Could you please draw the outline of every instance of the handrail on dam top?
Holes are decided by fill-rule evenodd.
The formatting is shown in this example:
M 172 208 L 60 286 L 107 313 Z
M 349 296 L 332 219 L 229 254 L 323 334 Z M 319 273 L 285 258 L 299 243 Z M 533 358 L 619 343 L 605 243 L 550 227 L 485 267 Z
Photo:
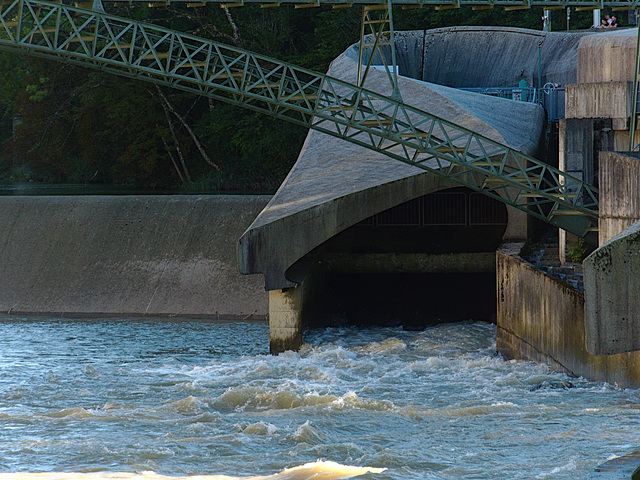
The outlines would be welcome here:
M 540 89 L 532 87 L 488 87 L 460 88 L 460 90 L 473 92 L 496 97 L 539 104 L 544 108 L 547 115 L 547 122 L 557 122 L 564 117 L 565 112 L 564 107 L 564 96 L 565 90 L 564 86 L 559 84 L 547 83 Z
M 595 243 L 596 239 L 598 193 L 596 188 L 536 159 L 465 128 L 393 99 L 338 79 L 244 50 L 161 27 L 103 13 L 40 0 L 0 0 L 0 49 L 67 62 L 175 88 L 223 101 L 299 124 L 383 154 L 390 158 L 450 179 Z

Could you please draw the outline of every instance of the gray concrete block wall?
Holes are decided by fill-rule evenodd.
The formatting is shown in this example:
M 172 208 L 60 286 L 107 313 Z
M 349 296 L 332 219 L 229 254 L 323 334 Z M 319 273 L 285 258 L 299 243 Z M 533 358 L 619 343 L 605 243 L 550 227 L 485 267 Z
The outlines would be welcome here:
M 601 246 L 586 259 L 584 263 L 586 307 L 586 337 L 587 347 L 590 352 L 604 355 L 640 350 L 640 155 L 616 152 L 600 152 L 600 197 L 599 240 Z
M 226 318 L 265 318 L 268 310 L 267 296 L 261 276 L 245 277 L 238 273 L 236 251 L 237 239 L 268 201 L 270 196 L 88 196 L 24 197 L 0 197 L 0 312 L 52 313 L 69 314 L 193 315 Z
M 605 381 L 619 386 L 636 388 L 640 386 L 640 352 L 623 353 L 603 356 L 589 354 L 586 348 L 585 313 L 583 294 L 565 283 L 540 271 L 517 256 L 516 251 L 507 252 L 503 251 L 497 253 L 497 349 L 506 357 L 546 363 L 553 369 L 584 377 L 594 381 Z
M 640 219 L 640 155 L 617 152 L 601 152 L 599 159 L 599 184 L 600 192 L 599 215 L 599 242 L 601 246 Z
M 600 83 L 633 81 L 634 76 L 637 36 L 637 29 L 620 29 L 583 37 L 580 41 L 577 54 L 578 62 L 577 83 Z

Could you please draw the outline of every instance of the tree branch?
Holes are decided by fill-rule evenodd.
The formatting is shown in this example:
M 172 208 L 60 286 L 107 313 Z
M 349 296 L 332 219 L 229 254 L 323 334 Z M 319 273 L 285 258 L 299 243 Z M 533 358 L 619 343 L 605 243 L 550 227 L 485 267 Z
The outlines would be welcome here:
M 194 143 L 200 152 L 204 160 L 211 166 L 218 171 L 220 171 L 220 167 L 212 161 L 206 152 L 204 148 L 195 134 L 184 118 L 178 114 L 161 90 L 158 85 L 155 85 L 156 90 L 162 101 L 163 108 L 166 114 L 168 109 L 180 122 L 186 130 L 191 137 Z

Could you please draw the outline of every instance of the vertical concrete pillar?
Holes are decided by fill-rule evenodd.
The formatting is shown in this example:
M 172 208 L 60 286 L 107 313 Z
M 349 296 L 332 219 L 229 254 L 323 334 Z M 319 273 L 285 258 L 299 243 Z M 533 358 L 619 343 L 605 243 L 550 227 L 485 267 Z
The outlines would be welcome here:
M 526 240 L 528 235 L 528 215 L 524 212 L 511 206 L 507 206 L 508 218 L 508 222 L 507 227 L 503 236 L 503 242 L 510 242 Z
M 559 169 L 568 173 L 573 176 L 591 183 L 588 171 L 590 170 L 589 162 L 593 155 L 593 119 L 573 119 L 561 119 L 559 123 Z M 578 244 L 579 238 L 559 228 L 559 259 L 562 265 L 567 262 L 567 250 L 571 244 Z
M 302 317 L 303 289 L 304 288 L 300 287 L 286 289 L 269 291 L 269 322 L 270 352 L 273 354 L 278 354 L 288 350 L 298 350 L 302 344 Z

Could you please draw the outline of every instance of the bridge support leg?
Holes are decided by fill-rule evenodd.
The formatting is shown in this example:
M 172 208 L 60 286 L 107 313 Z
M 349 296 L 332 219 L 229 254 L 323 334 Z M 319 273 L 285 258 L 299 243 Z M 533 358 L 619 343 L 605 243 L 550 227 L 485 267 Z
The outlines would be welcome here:
M 359 50 L 358 75 L 357 83 L 358 87 L 364 87 L 367 75 L 376 58 L 381 61 L 392 87 L 391 99 L 402 101 L 398 85 L 398 70 L 396 60 L 392 10 L 392 1 L 385 5 L 364 5 L 363 10 Z M 385 47 L 388 51 L 389 59 L 385 53 Z
M 302 318 L 303 288 L 300 287 L 286 289 L 269 291 L 269 326 L 270 348 L 271 354 L 278 354 L 288 350 L 298 350 L 302 344 Z

